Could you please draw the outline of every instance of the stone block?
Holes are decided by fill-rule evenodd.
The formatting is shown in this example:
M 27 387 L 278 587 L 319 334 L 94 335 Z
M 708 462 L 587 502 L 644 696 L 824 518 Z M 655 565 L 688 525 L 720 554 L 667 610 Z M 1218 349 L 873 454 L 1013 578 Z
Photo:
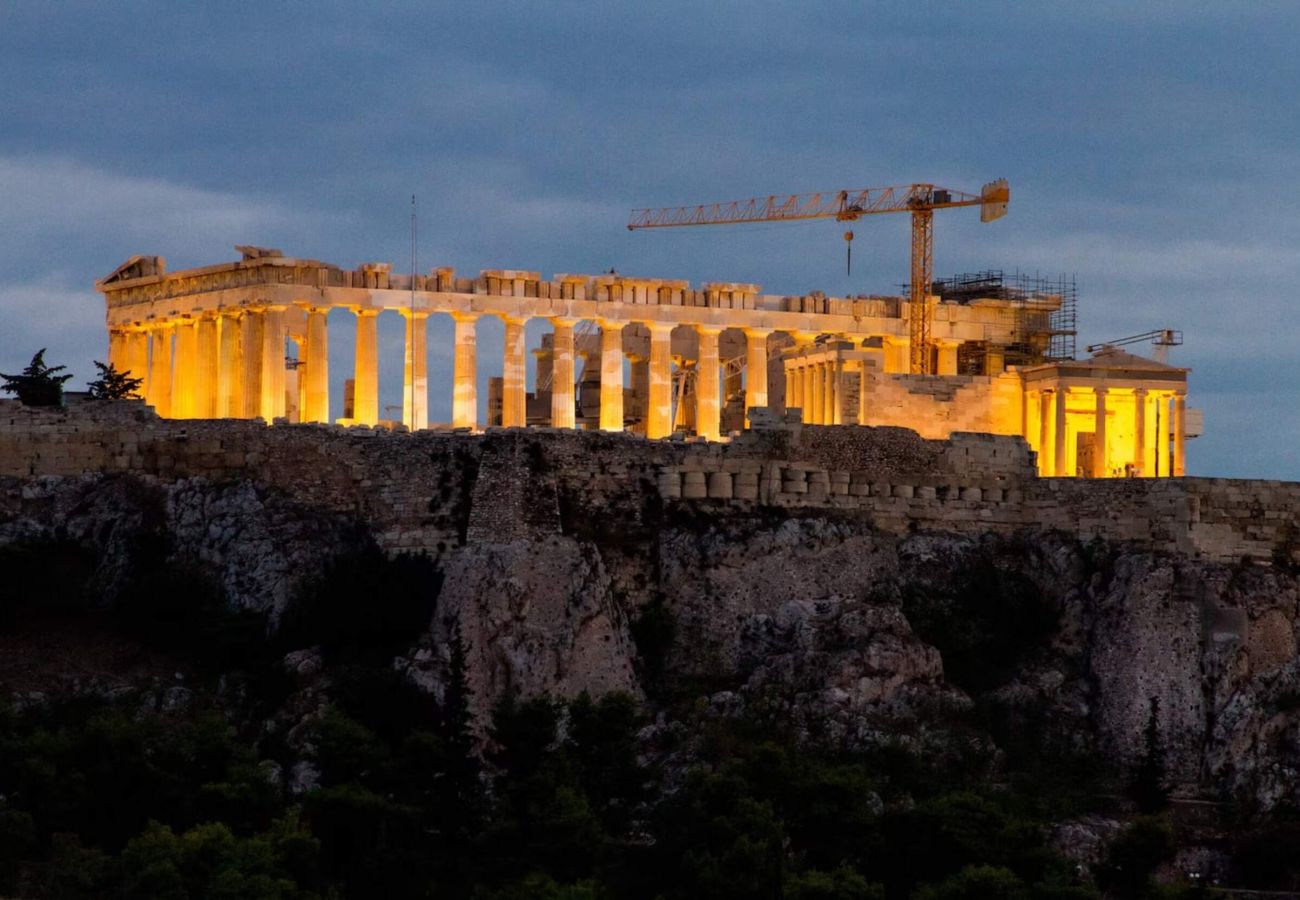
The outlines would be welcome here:
M 708 474 L 708 498 L 719 499 L 733 499 L 733 489 L 732 474 L 728 472 L 719 471 Z
M 705 473 L 701 471 L 689 471 L 683 472 L 681 494 L 684 499 L 702 499 L 707 497 L 708 491 Z
M 657 478 L 657 485 L 660 496 L 669 499 L 676 499 L 682 497 L 682 479 L 680 473 L 670 471 L 668 472 L 660 472 Z

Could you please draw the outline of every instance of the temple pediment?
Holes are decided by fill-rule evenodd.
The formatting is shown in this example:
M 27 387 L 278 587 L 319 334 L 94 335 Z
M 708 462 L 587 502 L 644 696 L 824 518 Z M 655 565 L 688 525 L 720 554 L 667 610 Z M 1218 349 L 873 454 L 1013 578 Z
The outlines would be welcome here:
M 165 258 L 159 256 L 133 256 L 108 275 L 96 282 L 100 286 L 121 282 L 130 281 L 141 278 L 162 276 L 166 270 Z

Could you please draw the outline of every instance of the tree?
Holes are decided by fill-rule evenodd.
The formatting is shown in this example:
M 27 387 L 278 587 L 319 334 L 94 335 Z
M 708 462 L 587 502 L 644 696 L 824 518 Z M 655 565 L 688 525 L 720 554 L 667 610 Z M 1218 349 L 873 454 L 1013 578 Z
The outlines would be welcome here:
M 63 384 L 72 378 L 72 374 L 57 374 L 67 368 L 63 366 L 49 367 L 44 363 L 45 347 L 35 354 L 27 367 L 18 376 L 0 373 L 0 377 L 4 382 L 0 389 L 6 392 L 16 394 L 20 402 L 28 406 L 58 406 L 62 404 Z
M 1135 898 L 1145 896 L 1151 886 L 1153 874 L 1160 864 L 1173 857 L 1175 849 L 1172 829 L 1167 819 L 1156 816 L 1144 816 L 1137 819 L 1111 842 L 1105 859 L 1097 872 L 1099 885 L 1108 891 L 1108 895 L 1123 898 Z
M 914 895 L 919 900 L 1027 900 L 1029 893 L 1026 884 L 1011 871 L 1005 868 L 985 865 L 967 867 L 938 884 L 924 886 Z
M 143 379 L 121 372 L 111 363 L 106 365 L 97 360 L 93 363 L 99 371 L 99 377 L 88 384 L 89 395 L 94 399 L 103 400 L 127 400 L 140 399 L 139 390 L 143 383 Z
M 1158 813 L 1168 805 L 1169 794 L 1159 729 L 1159 697 L 1151 696 L 1150 707 L 1144 734 L 1144 752 L 1134 771 L 1130 785 L 1130 795 L 1142 814 Z

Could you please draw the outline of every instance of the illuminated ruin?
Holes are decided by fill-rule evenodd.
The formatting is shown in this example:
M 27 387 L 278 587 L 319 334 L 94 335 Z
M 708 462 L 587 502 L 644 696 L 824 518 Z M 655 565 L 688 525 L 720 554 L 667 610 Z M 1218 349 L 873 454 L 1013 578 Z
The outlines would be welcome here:
M 686 281 L 604 275 L 558 275 L 547 281 L 534 271 L 488 270 L 468 279 L 445 267 L 417 276 L 393 274 L 390 263 L 370 263 L 351 270 L 262 248 L 240 247 L 240 261 L 169 273 L 161 257 L 134 257 L 95 285 L 106 296 L 110 362 L 144 380 L 145 399 L 164 417 L 331 422 L 331 392 L 345 388 L 343 425 L 391 425 L 380 417 L 377 316 L 390 310 L 406 322 L 402 423 L 413 430 L 429 427 L 426 328 L 431 315 L 454 319 L 453 375 L 450 387 L 453 428 L 546 426 L 632 432 L 656 439 L 683 432 L 714 441 L 745 427 L 754 411 L 812 425 L 890 425 L 911 428 L 929 439 L 968 431 L 1023 436 L 1036 451 L 1041 475 L 1098 477 L 1182 475 L 1187 439 L 1197 423 L 1185 406 L 1188 371 L 1106 346 L 1090 359 L 1073 360 L 1073 287 L 1005 283 L 1001 278 L 935 282 L 929 347 L 934 375 L 909 375 L 908 299 L 892 296 L 763 295 L 755 284 L 707 283 L 693 289 Z M 503 372 L 488 380 L 487 417 L 480 419 L 477 323 L 484 316 L 497 316 L 505 325 Z M 354 369 L 346 380 L 330 374 L 328 314 L 340 308 L 356 316 Z M 552 325 L 537 348 L 536 383 L 528 390 L 524 325 L 535 318 Z

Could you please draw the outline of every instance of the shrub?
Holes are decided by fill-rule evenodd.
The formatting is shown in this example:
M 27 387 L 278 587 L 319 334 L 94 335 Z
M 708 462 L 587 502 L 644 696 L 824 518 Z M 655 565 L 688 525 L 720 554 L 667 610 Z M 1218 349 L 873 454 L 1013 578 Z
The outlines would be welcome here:
M 143 379 L 121 372 L 111 363 L 106 365 L 99 361 L 93 361 L 99 372 L 99 377 L 87 384 L 89 395 L 95 400 L 119 400 L 140 399 L 138 392 L 143 383 Z

